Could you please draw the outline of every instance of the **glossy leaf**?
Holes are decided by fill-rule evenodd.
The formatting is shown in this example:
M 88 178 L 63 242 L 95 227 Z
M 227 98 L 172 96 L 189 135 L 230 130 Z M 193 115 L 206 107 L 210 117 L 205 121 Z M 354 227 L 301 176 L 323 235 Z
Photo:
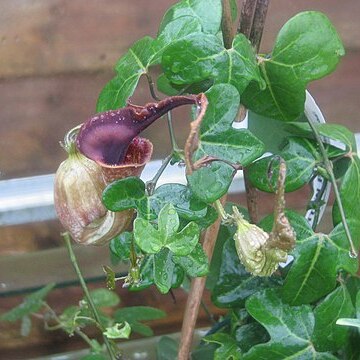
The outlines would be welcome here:
M 111 252 L 118 260 L 123 261 L 128 260 L 130 256 L 130 252 L 131 244 L 133 236 L 132 233 L 128 232 L 124 232 L 112 239 L 109 246 Z
M 314 125 L 318 131 L 321 136 L 337 141 L 345 145 L 348 152 L 356 152 L 356 148 L 357 150 L 355 135 L 349 129 L 342 125 L 334 124 L 321 124 L 319 123 Z M 314 138 L 313 132 L 309 124 L 300 122 L 295 122 L 293 123 L 288 123 L 286 127 L 292 132 L 300 136 Z
M 336 351 L 343 347 L 346 343 L 349 332 L 349 328 L 337 326 L 336 322 L 339 317 L 352 317 L 355 313 L 350 296 L 345 286 L 341 285 L 328 295 L 326 297 L 314 310 L 315 320 L 315 325 L 314 332 L 312 336 L 313 341 L 319 351 Z
M 243 352 L 247 352 L 254 346 L 261 343 L 267 343 L 270 339 L 268 334 L 264 327 L 257 322 L 250 322 L 252 323 L 245 324 L 240 326 L 236 329 L 235 336 L 239 346 Z
M 235 36 L 231 49 L 225 49 L 221 41 L 217 36 L 208 34 L 195 33 L 168 46 L 163 55 L 161 63 L 165 74 L 172 84 L 190 84 L 199 82 L 210 79 L 214 80 L 214 84 L 227 83 L 232 84 L 238 91 L 240 95 L 252 80 L 259 82 L 261 89 L 265 86 L 256 63 L 255 54 L 251 45 L 247 38 L 242 33 Z
M 135 241 L 141 249 L 147 253 L 156 253 L 165 246 L 177 255 L 187 255 L 193 250 L 198 241 L 200 233 L 200 230 L 197 224 L 193 222 L 188 223 L 179 233 L 179 217 L 173 205 L 171 204 L 166 204 L 159 213 L 158 222 L 158 229 L 155 229 L 151 223 L 141 218 L 137 218 L 134 223 L 134 233 Z
M 137 177 L 127 177 L 113 182 L 106 187 L 103 193 L 103 203 L 109 210 L 114 211 L 121 211 L 132 208 L 136 208 L 138 202 L 145 198 L 145 186 L 144 182 Z
M 151 198 L 151 205 L 157 215 L 160 211 L 166 204 L 171 203 L 180 217 L 187 220 L 194 221 L 202 219 L 207 214 L 208 210 L 208 205 L 197 198 L 194 195 L 188 187 L 184 185 L 180 184 L 172 184 L 168 183 L 170 184 L 165 184 L 158 187 Z
M 329 20 L 324 14 L 313 11 L 307 11 L 298 14 L 288 21 L 279 32 L 271 56 L 262 59 L 260 63 L 261 72 L 266 82 L 266 90 L 261 90 L 257 84 L 253 83 L 247 88 L 242 99 L 243 103 L 251 110 L 262 115 L 282 120 L 289 121 L 296 119 L 303 112 L 305 99 L 305 90 L 308 82 L 318 79 L 332 72 L 339 61 L 340 57 L 344 55 L 344 49 L 340 39 L 335 29 Z
M 132 330 L 132 331 L 144 336 L 152 336 L 153 332 L 151 328 L 147 325 L 146 325 L 141 322 L 160 319 L 165 317 L 166 313 L 161 310 L 152 307 L 142 306 L 128 306 L 128 307 L 116 310 L 114 314 L 114 318 L 116 322 L 128 322 Z
M 343 206 L 346 219 L 359 219 L 360 215 L 360 160 L 358 156 L 353 156 L 346 172 L 341 181 L 341 184 L 339 189 L 341 201 Z M 333 208 L 333 222 L 335 225 L 341 223 L 341 217 L 337 202 L 335 202 Z
M 163 52 L 167 47 L 170 44 L 174 41 L 180 40 L 194 33 L 200 33 L 202 30 L 201 23 L 197 17 L 191 16 L 183 16 L 178 18 L 174 19 L 165 26 L 159 34 L 157 38 L 152 42 L 153 54 L 151 60 L 149 61 L 149 65 L 152 65 L 160 63 Z
M 291 137 L 288 143 L 278 155 L 286 161 L 286 172 L 285 191 L 288 192 L 294 191 L 308 183 L 312 176 L 317 162 L 313 154 L 314 149 L 312 147 L 313 145 L 306 139 Z M 275 192 L 276 190 L 279 168 L 279 163 L 275 154 L 261 159 L 249 166 L 248 171 L 248 175 L 251 182 L 254 186 L 263 191 L 270 192 Z M 268 178 L 268 173 L 270 169 L 273 172 L 271 178 Z
M 282 292 L 284 300 L 293 305 L 306 304 L 314 302 L 327 294 L 335 288 L 336 282 L 337 271 L 342 269 L 354 275 L 357 270 L 357 260 L 349 256 L 349 247 L 343 226 L 344 225 L 340 224 L 328 235 L 318 233 L 314 233 L 308 236 L 301 237 L 297 233 L 297 243 L 293 254 L 295 259 L 286 277 Z M 356 241 L 355 234 L 358 234 L 360 230 L 360 222 L 353 221 L 348 224 L 351 232 Z
M 160 292 L 164 294 L 170 290 L 172 283 L 173 278 L 173 274 L 175 270 L 175 264 L 172 260 L 172 252 L 165 248 L 158 253 L 154 255 L 154 271 L 153 269 L 154 282 Z
M 100 307 L 113 307 L 119 304 L 120 303 L 120 299 L 118 295 L 114 292 L 104 288 L 100 288 L 91 291 L 90 294 L 95 306 Z
M 263 144 L 246 129 L 233 129 L 232 124 L 237 114 L 240 99 L 237 91 L 233 86 L 226 84 L 219 84 L 212 87 L 206 93 L 209 103 L 206 113 L 201 124 L 198 149 L 194 158 L 199 159 L 208 156 L 217 158 L 245 166 L 254 160 L 262 154 L 264 150 Z M 234 170 L 231 166 L 220 161 L 216 161 L 195 171 L 187 177 L 190 187 L 197 197 L 208 203 L 212 203 L 226 193 L 232 181 L 234 174 Z
M 209 273 L 206 280 L 206 288 L 212 291 L 218 281 L 222 259 L 222 254 L 224 245 L 228 239 L 232 239 L 235 232 L 235 228 L 231 230 L 228 226 L 221 225 L 219 230 L 217 239 L 215 245 L 209 269 Z
M 271 338 L 270 342 L 263 344 L 256 345 L 242 357 L 247 360 L 264 358 L 276 360 L 279 359 L 337 359 L 329 353 L 321 353 L 316 350 L 316 344 L 312 344 L 311 337 L 314 328 L 315 320 L 310 306 L 305 305 L 293 307 L 283 303 L 275 290 L 270 289 L 251 296 L 246 302 L 246 308 L 250 315 L 266 328 Z
M 109 339 L 128 339 L 130 336 L 131 332 L 131 328 L 129 324 L 125 321 L 124 323 L 117 323 L 110 327 L 106 328 L 106 330 L 102 333 Z
M 224 245 L 222 255 L 222 259 L 218 281 L 212 292 L 212 301 L 219 307 L 224 308 L 233 307 L 240 307 L 244 305 L 246 299 L 251 295 L 260 290 L 272 285 L 274 286 L 276 283 L 269 279 L 260 277 L 255 277 L 247 272 L 237 256 L 234 240 L 231 237 Z
M 55 287 L 55 283 L 51 283 L 40 289 L 25 297 L 22 303 L 9 311 L 0 315 L 0 320 L 5 321 L 13 322 L 18 320 L 24 317 L 36 312 L 41 309 L 44 300 L 50 291 Z
M 203 340 L 208 343 L 214 343 L 220 345 L 215 351 L 214 356 L 214 360 L 241 360 L 241 351 L 235 339 L 231 336 L 227 334 L 223 333 L 217 333 L 204 337 Z
M 210 33 L 215 34 L 219 31 L 220 27 L 222 12 L 221 0 L 183 0 L 178 2 L 174 5 L 168 9 L 162 20 L 159 31 L 160 34 L 168 24 L 172 22 L 176 19 L 189 16 L 194 18 L 198 20 L 201 24 L 202 28 L 205 33 Z
M 201 200 L 207 203 L 212 203 L 223 196 L 228 190 L 230 186 L 234 176 L 234 169 L 229 165 L 222 162 L 212 162 L 210 166 L 203 167 L 195 171 L 191 175 L 187 175 L 187 179 L 193 193 Z
M 128 51 L 118 61 L 115 67 L 116 72 L 116 76 L 105 85 L 99 96 L 96 109 L 98 113 L 108 110 L 116 109 L 125 106 L 128 99 L 133 93 L 141 76 L 147 73 L 149 63 L 154 56 L 153 43 L 154 39 L 150 37 L 146 36 L 132 45 Z
M 208 271 L 208 259 L 202 248 L 201 244 L 197 244 L 191 253 L 185 256 L 173 256 L 174 263 L 179 265 L 189 276 L 194 277 L 199 277 L 207 275 Z

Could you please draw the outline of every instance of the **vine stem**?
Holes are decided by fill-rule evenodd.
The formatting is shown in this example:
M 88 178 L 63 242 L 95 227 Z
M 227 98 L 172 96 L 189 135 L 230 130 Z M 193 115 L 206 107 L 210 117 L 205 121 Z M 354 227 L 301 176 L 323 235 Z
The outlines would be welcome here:
M 146 188 L 149 196 L 152 195 L 155 189 L 157 183 L 159 179 L 172 159 L 173 153 L 171 153 L 163 160 L 162 164 L 156 173 L 153 178 L 146 183 Z
M 80 269 L 74 252 L 71 245 L 71 238 L 69 233 L 65 231 L 62 235 L 64 239 L 66 247 L 68 251 L 69 257 L 75 271 L 80 282 L 80 284 L 84 292 L 87 301 L 93 314 L 95 320 L 99 325 L 99 326 L 103 331 L 99 314 L 93 301 L 87 286 Z M 116 355 L 111 344 L 108 339 L 104 334 L 103 339 L 111 360 L 116 360 Z
M 47 326 L 45 321 L 46 330 L 54 330 L 61 329 L 65 328 L 62 322 L 55 312 L 48 303 L 44 302 L 43 303 L 44 307 L 46 308 L 49 313 L 50 311 L 51 316 L 58 324 L 57 326 L 51 327 Z M 91 349 L 96 350 L 92 341 L 91 340 L 84 332 L 79 329 L 74 329 L 74 333 L 76 334 L 84 340 L 88 345 Z
M 319 146 L 320 151 L 324 161 L 324 165 L 327 172 L 329 174 L 330 180 L 334 189 L 335 198 L 338 205 L 339 210 L 343 226 L 351 248 L 350 252 L 350 256 L 354 258 L 358 257 L 357 251 L 354 245 L 350 231 L 347 223 L 345 214 L 340 195 L 335 176 L 333 171 L 332 164 L 328 157 L 324 146 L 319 132 L 312 120 L 308 118 L 307 120 L 311 128 L 317 142 Z
M 178 360 L 188 360 L 192 343 L 193 336 L 203 292 L 205 287 L 206 280 L 206 276 L 195 278 L 192 280 L 188 298 L 187 300 L 182 327 L 178 356 Z M 210 263 L 218 234 L 222 218 L 220 216 L 210 227 L 206 229 L 203 239 L 203 249 L 208 258 Z M 226 194 L 219 200 L 223 205 L 226 201 Z

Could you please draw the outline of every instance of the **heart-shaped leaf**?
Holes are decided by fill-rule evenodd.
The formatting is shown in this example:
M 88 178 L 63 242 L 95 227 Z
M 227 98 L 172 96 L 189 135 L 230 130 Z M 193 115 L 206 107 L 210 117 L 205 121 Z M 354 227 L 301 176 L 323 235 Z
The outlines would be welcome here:
M 259 82 L 260 88 L 264 88 L 264 82 L 257 67 L 255 53 L 249 41 L 242 33 L 235 36 L 231 49 L 225 49 L 220 39 L 215 35 L 195 33 L 181 40 L 175 42 L 168 46 L 164 51 L 161 63 L 165 74 L 171 83 L 180 85 L 197 83 L 206 80 L 212 79 L 215 84 L 226 83 L 232 84 L 238 91 L 240 95 L 252 80 Z
M 144 182 L 137 177 L 127 177 L 113 182 L 107 186 L 103 193 L 103 203 L 109 210 L 114 211 L 121 211 L 132 208 L 136 208 L 141 201 L 145 198 L 145 186 Z
M 260 64 L 261 72 L 266 82 L 266 89 L 262 91 L 256 83 L 252 83 L 245 91 L 242 101 L 248 108 L 259 114 L 281 120 L 290 121 L 295 119 L 303 113 L 305 98 L 305 90 L 308 82 L 318 79 L 332 72 L 338 64 L 340 57 L 344 55 L 344 49 L 340 39 L 335 29 L 327 17 L 323 13 L 312 11 L 307 11 L 298 14 L 289 20 L 280 31 L 277 37 L 271 56 L 261 59 Z
M 303 237 L 297 233 L 297 243 L 293 254 L 295 259 L 286 277 L 282 292 L 284 300 L 293 305 L 306 304 L 314 302 L 334 289 L 336 285 L 336 278 L 338 270 L 342 269 L 352 274 L 355 274 L 358 266 L 357 261 L 349 256 L 349 247 L 343 226 L 344 225 L 340 224 L 328 235 L 317 233 L 313 233 Z M 360 222 L 356 221 L 349 221 L 349 227 L 354 239 L 360 230 Z
M 274 289 L 269 289 L 251 296 L 246 302 L 246 308 L 250 315 L 266 328 L 271 338 L 270 341 L 264 344 L 255 345 L 250 351 L 243 355 L 243 359 L 247 360 L 258 359 L 295 359 L 299 360 L 304 359 L 328 359 L 334 360 L 337 358 L 329 353 L 321 353 L 316 350 L 316 344 L 312 344 L 311 337 L 314 329 L 315 319 L 310 306 L 305 305 L 299 306 L 290 306 L 283 303 L 277 293 Z
M 315 325 L 314 332 L 312 336 L 313 342 L 319 351 L 337 351 L 346 343 L 349 332 L 349 328 L 337 326 L 336 322 L 339 317 L 350 317 L 354 316 L 355 312 L 349 292 L 347 290 L 345 285 L 341 285 L 329 294 L 326 297 L 314 310 L 315 320 Z
M 286 161 L 286 172 L 285 191 L 288 192 L 295 191 L 307 183 L 308 183 L 314 171 L 317 162 L 313 154 L 316 150 L 313 145 L 309 140 L 300 138 L 293 137 L 289 139 L 287 144 L 278 155 Z M 277 181 L 279 172 L 279 162 L 276 158 L 277 154 L 260 159 L 248 167 L 248 175 L 251 182 L 254 186 L 263 191 L 270 192 L 276 192 Z M 268 173 L 271 169 L 272 175 L 269 179 L 268 177 Z

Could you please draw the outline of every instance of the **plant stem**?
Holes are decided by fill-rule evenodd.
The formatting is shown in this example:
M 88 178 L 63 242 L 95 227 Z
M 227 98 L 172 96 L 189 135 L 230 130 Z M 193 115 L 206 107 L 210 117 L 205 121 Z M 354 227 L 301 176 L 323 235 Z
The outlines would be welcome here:
M 48 330 L 52 330 L 63 329 L 65 332 L 64 325 L 56 313 L 50 306 L 50 305 L 45 302 L 42 302 L 44 306 L 51 315 L 52 319 L 53 319 L 57 322 L 56 326 L 50 328 L 45 322 L 46 329 Z M 74 329 L 74 333 L 81 337 L 89 346 L 92 350 L 96 350 L 93 343 L 89 337 L 82 331 L 79 329 Z
M 179 150 L 179 148 L 176 141 L 175 134 L 173 127 L 172 120 L 172 114 L 170 110 L 167 114 L 167 117 L 168 129 L 170 137 L 172 149 L 173 152 L 175 152 Z
M 146 188 L 149 196 L 152 195 L 155 189 L 157 183 L 162 174 L 170 162 L 173 154 L 172 153 L 166 157 L 163 161 L 161 166 L 156 173 L 153 178 L 146 183 Z
M 100 317 L 88 289 L 79 267 L 76 257 L 71 245 L 71 239 L 69 233 L 65 231 L 62 235 L 64 239 L 68 252 L 71 262 L 79 280 L 87 301 L 95 319 L 101 329 L 104 330 L 102 326 Z M 107 337 L 103 334 L 104 343 L 106 347 L 109 354 L 111 360 L 116 360 L 116 355 L 113 350 L 112 346 L 109 341 Z
M 196 322 L 206 281 L 206 276 L 195 278 L 192 280 L 188 298 L 187 300 L 182 327 L 178 356 L 178 360 L 188 360 L 190 352 Z M 204 235 L 203 246 L 204 251 L 208 258 L 210 263 L 221 222 L 221 217 L 220 217 L 208 228 L 207 228 Z M 223 205 L 226 201 L 226 194 L 220 200 Z
M 308 118 L 307 120 L 312 130 L 316 140 L 319 146 L 320 151 L 324 161 L 325 168 L 329 175 L 331 183 L 332 183 L 336 200 L 339 210 L 343 226 L 351 248 L 350 253 L 349 253 L 351 257 L 356 258 L 357 256 L 357 251 L 354 245 L 350 231 L 347 222 L 340 195 L 335 176 L 333 170 L 332 164 L 328 157 L 320 135 L 315 125 L 312 120 Z
M 157 101 L 160 101 L 160 99 L 157 95 L 155 90 L 155 86 L 152 78 L 150 74 L 148 73 L 146 73 L 146 77 L 148 82 L 150 93 L 153 99 Z
M 216 210 L 223 221 L 227 220 L 228 218 L 228 216 L 220 200 L 216 200 L 214 204 Z

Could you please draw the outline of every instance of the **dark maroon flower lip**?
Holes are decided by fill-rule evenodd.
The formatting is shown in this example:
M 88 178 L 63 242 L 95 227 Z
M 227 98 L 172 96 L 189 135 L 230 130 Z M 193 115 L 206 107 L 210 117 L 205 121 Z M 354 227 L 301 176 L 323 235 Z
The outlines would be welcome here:
M 132 141 L 144 130 L 156 120 L 172 109 L 179 106 L 189 104 L 199 104 L 199 95 L 190 95 L 186 96 L 175 96 L 166 98 L 156 103 L 149 103 L 144 106 L 139 106 L 130 104 L 123 108 L 116 110 L 112 110 L 97 114 L 86 121 L 81 127 L 77 137 L 76 144 L 79 151 L 87 157 L 97 162 L 105 165 L 114 166 L 122 164 L 126 159 L 129 147 Z

